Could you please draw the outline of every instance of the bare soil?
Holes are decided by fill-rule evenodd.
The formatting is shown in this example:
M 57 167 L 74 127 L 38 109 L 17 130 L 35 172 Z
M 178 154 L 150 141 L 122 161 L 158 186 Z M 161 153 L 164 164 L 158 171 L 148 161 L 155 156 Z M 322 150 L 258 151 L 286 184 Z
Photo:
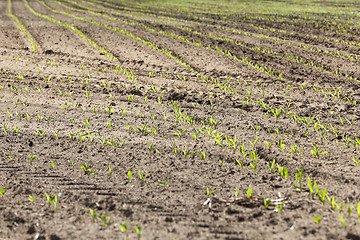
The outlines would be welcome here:
M 354 161 L 359 155 L 358 143 L 360 129 L 359 84 L 354 78 L 360 78 L 359 61 L 360 47 L 345 42 L 360 42 L 356 25 L 345 33 L 336 32 L 328 21 L 346 22 L 345 17 L 337 19 L 315 13 L 305 15 L 274 15 L 242 13 L 225 16 L 208 10 L 212 5 L 193 4 L 189 12 L 178 9 L 176 3 L 147 5 L 123 1 L 61 1 L 62 5 L 52 1 L 27 0 L 30 7 L 44 16 L 72 25 L 86 35 L 87 40 L 73 30 L 32 13 L 23 0 L 12 0 L 12 11 L 38 46 L 34 52 L 29 40 L 8 13 L 8 0 L 0 2 L 0 188 L 7 190 L 0 199 L 0 239 L 176 239 L 360 239 L 360 228 L 358 212 L 360 169 Z M 309 192 L 308 178 L 317 184 L 319 191 Z M 296 173 L 303 167 L 301 190 L 293 185 L 300 185 Z M 54 199 L 49 205 L 46 195 L 57 196 L 57 208 Z M 260 70 L 259 66 L 273 69 L 272 75 Z M 281 167 L 288 171 L 288 177 L 281 176 Z M 125 223 L 128 227 L 128 234 L 119 227 Z M 112 54 L 112 61 L 99 47 Z M 124 31 L 114 31 L 103 26 L 111 26 Z M 227 9 L 225 5 L 213 3 L 220 9 Z M 92 46 L 87 39 L 96 42 L 98 47 Z M 93 220 L 90 209 L 98 213 Z M 143 229 L 139 236 L 134 227 Z M 315 146 L 319 148 L 319 155 L 314 154 Z M 269 200 L 269 206 L 264 206 L 264 199 Z M 281 111 L 280 117 L 275 117 L 276 111 Z M 252 66 L 242 61 L 243 56 Z M 105 215 L 112 218 L 101 221 Z M 241 152 L 242 145 L 246 158 Z

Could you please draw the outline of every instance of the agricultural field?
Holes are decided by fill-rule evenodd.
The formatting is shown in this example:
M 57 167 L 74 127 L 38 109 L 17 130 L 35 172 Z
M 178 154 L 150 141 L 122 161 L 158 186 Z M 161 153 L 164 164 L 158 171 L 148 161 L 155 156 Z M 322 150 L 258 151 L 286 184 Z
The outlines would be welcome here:
M 320 239 L 360 239 L 360 172 L 358 163 L 360 155 L 360 35 L 360 4 L 356 1 L 274 1 L 206 0 L 166 1 L 104 0 L 5 0 L 0 2 L 0 239 Z

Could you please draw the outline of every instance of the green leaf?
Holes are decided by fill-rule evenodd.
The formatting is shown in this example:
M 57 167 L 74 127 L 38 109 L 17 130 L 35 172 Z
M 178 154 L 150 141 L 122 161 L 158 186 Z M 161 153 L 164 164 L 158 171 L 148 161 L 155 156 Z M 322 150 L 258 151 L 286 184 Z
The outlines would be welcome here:
M 252 193 L 253 188 L 252 190 L 251 186 L 252 185 L 250 185 L 247 191 L 247 197 L 250 198 Z
M 314 216 L 314 221 L 319 224 L 321 223 L 322 215 L 318 216 Z

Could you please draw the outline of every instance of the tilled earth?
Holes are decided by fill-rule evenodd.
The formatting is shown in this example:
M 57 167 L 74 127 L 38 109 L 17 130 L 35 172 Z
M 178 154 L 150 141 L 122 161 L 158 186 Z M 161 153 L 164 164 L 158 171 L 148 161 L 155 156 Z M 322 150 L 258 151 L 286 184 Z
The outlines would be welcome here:
M 250 6 L 226 2 L 199 3 L 116 1 L 69 1 L 12 0 L 0 2 L 0 187 L 0 239 L 211 239 L 360 239 L 359 204 L 360 198 L 358 157 L 360 140 L 359 95 L 359 42 L 357 17 L 347 13 L 348 9 L 359 9 L 357 4 L 314 3 L 321 9 L 335 9 L 344 13 L 323 15 L 319 12 L 276 12 L 284 3 L 257 2 Z M 26 30 L 27 36 L 9 14 L 9 2 L 11 11 Z M 29 36 L 37 47 L 35 52 Z

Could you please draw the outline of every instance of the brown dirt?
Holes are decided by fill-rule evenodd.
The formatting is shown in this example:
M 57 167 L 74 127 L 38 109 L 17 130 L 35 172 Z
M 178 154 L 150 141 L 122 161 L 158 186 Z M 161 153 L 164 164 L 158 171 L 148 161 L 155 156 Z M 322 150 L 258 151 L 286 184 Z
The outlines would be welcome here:
M 143 5 L 108 2 L 113 4 L 62 1 L 64 5 L 80 10 L 97 7 L 96 12 L 126 21 L 116 21 L 88 12 L 72 10 L 52 1 L 45 1 L 50 8 L 119 28 L 133 34 L 133 37 L 48 9 L 40 1 L 27 1 L 35 11 L 74 26 L 114 56 L 113 61 L 72 30 L 33 14 L 23 1 L 12 0 L 12 10 L 38 45 L 37 51 L 32 51 L 30 42 L 7 12 L 7 1 L 0 1 L 0 122 L 0 188 L 9 187 L 0 201 L 0 239 L 133 239 L 137 237 L 134 225 L 143 228 L 141 239 L 360 239 L 358 211 L 360 170 L 351 157 L 360 155 L 356 139 L 360 130 L 359 105 L 354 103 L 360 96 L 359 83 L 344 75 L 360 78 L 358 59 L 351 60 L 343 54 L 359 54 L 359 47 L 346 44 L 340 40 L 360 42 L 357 32 L 350 29 L 348 34 L 335 32 L 323 15 L 309 14 L 307 18 L 297 15 L 253 15 L 261 18 L 230 15 L 226 19 L 220 14 L 206 13 L 207 6 L 194 5 L 193 14 L 176 10 L 176 4 L 161 9 L 157 4 L 145 9 Z M 308 176 L 340 207 L 332 206 L 326 197 L 323 205 L 317 193 L 311 198 L 308 185 Z M 97 217 L 93 222 L 89 208 L 97 211 L 98 216 L 108 215 L 112 218 L 106 226 Z M 303 191 L 296 190 L 296 170 L 303 168 Z M 48 203 L 45 193 L 58 196 L 58 208 Z M 257 170 L 253 170 L 250 151 L 258 154 Z M 314 158 L 313 143 L 327 153 Z M 273 76 L 258 70 L 256 65 L 273 69 Z M 288 169 L 287 179 L 279 175 L 278 166 Z M 215 51 L 215 47 L 233 53 L 239 61 L 221 52 Z M 118 227 L 126 221 L 129 229 L 128 236 Z M 238 145 L 236 149 L 225 140 L 236 137 Z M 291 60 L 284 55 L 304 58 L 304 63 Z M 276 119 L 272 111 L 281 108 L 284 113 Z M 314 118 L 308 127 L 299 118 Z M 257 46 L 277 53 L 273 54 L 255 50 Z M 297 46 L 299 44 L 321 49 L 321 52 Z M 240 152 L 241 144 L 248 153 L 245 160 Z M 228 29 L 240 29 L 251 34 L 234 33 Z M 310 62 L 324 67 L 323 71 L 310 66 Z M 253 63 L 252 67 L 241 61 L 242 56 Z M 342 56 L 324 53 L 334 50 L 341 52 Z M 264 207 L 264 198 L 273 200 L 268 207 Z M 271 149 L 264 143 L 274 140 Z M 273 36 L 289 42 L 273 41 Z M 271 173 L 269 166 L 275 159 L 275 165 Z M 141 182 L 139 170 L 147 178 Z M 166 188 L 158 183 L 166 178 Z M 251 197 L 246 197 L 250 185 L 252 189 Z M 320 225 L 313 220 L 322 215 Z M 280 138 L 285 144 L 282 151 L 279 144 Z M 345 74 L 341 76 L 332 73 L 339 70 Z M 325 26 L 313 25 L 315 19 Z M 207 188 L 214 191 L 208 199 Z M 346 223 L 346 230 L 340 219 L 339 213 Z M 192 32 L 175 26 L 187 26 Z M 269 27 L 287 32 L 269 31 Z M 129 182 L 128 173 L 131 168 L 133 174 Z M 172 58 L 165 54 L 165 50 L 172 52 Z M 150 48 L 144 41 L 157 45 Z M 352 203 L 352 216 L 347 212 Z M 136 9 L 136 15 L 126 8 Z M 122 148 L 117 138 L 125 142 Z M 173 59 L 181 59 L 185 66 Z M 260 38 L 261 33 L 271 38 Z M 336 19 L 343 25 L 345 19 Z M 31 163 L 29 155 L 36 156 Z M 32 195 L 36 202 L 28 201 Z M 192 41 L 203 44 L 197 47 Z M 291 119 L 295 112 L 297 120 Z M 337 136 L 332 129 L 338 129 Z

